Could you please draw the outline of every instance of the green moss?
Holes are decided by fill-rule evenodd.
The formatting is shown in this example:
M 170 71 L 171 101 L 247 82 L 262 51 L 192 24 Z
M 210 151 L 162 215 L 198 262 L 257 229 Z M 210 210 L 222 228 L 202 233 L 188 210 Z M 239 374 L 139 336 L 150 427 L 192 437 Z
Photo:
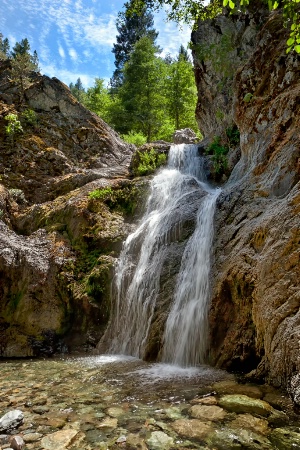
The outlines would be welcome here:
M 97 189 L 89 193 L 89 198 L 93 201 L 98 200 L 107 205 L 111 211 L 118 211 L 127 215 L 132 215 L 135 211 L 137 204 L 139 191 L 136 186 L 127 185 L 123 186 L 118 186 L 114 189 L 110 187 Z M 93 204 L 89 203 L 89 209 L 93 211 Z

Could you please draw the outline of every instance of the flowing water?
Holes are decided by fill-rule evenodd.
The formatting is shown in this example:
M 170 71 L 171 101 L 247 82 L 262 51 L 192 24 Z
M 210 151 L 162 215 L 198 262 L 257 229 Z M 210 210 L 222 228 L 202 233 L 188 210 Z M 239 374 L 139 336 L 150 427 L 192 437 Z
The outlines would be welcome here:
M 164 337 L 163 360 L 185 366 L 194 365 L 204 360 L 207 349 L 207 314 L 209 299 L 210 252 L 213 234 L 213 221 L 215 205 L 219 190 L 210 188 L 206 182 L 203 166 L 203 160 L 198 153 L 198 145 L 172 145 L 169 155 L 168 166 L 153 178 L 145 215 L 136 231 L 127 238 L 116 269 L 114 293 L 116 307 L 109 330 L 111 342 L 109 352 L 143 357 L 161 287 L 162 272 L 167 258 L 170 244 L 181 239 L 189 202 L 196 204 L 195 217 L 195 230 L 187 241 L 183 255 L 174 293 L 173 303 L 167 320 Z

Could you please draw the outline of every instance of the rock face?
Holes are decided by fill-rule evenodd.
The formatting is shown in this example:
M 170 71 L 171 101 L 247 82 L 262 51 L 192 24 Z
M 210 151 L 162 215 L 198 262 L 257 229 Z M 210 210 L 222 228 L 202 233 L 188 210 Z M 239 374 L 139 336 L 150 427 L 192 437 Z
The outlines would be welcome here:
M 243 17 L 223 18 L 200 25 L 193 37 L 195 44 L 203 39 L 203 46 L 207 46 L 207 27 L 211 27 L 213 39 L 225 40 L 228 28 L 234 37 L 241 30 L 239 45 L 233 38 L 233 55 L 240 51 L 242 56 L 233 67 L 233 81 L 219 92 L 216 83 L 220 74 L 213 70 L 213 61 L 199 58 L 194 50 L 199 96 L 197 111 L 198 122 L 205 135 L 220 135 L 228 124 L 217 121 L 216 112 L 221 104 L 223 113 L 239 128 L 241 156 L 219 198 L 216 216 L 214 259 L 212 274 L 212 300 L 210 316 L 211 342 L 210 360 L 212 364 L 232 370 L 254 371 L 252 375 L 263 378 L 277 386 L 288 387 L 293 376 L 291 392 L 296 394 L 299 381 L 300 362 L 299 358 L 300 318 L 299 308 L 300 302 L 300 231 L 300 138 L 299 134 L 300 108 L 300 57 L 294 52 L 285 55 L 287 32 L 282 23 L 281 15 L 276 12 L 267 17 L 263 14 L 259 17 L 251 12 Z M 261 23 L 259 33 L 255 25 Z
M 19 89 L 9 80 L 9 62 L 0 62 L 0 173 L 1 177 L 0 188 L 0 357 L 51 355 L 52 353 L 76 349 L 82 351 L 95 347 L 108 320 L 112 267 L 123 240 L 131 230 L 132 214 L 136 207 L 138 193 L 140 204 L 144 183 L 124 179 L 128 174 L 133 147 L 124 143 L 114 131 L 97 116 L 86 109 L 73 98 L 68 88 L 58 80 L 35 74 L 32 79 L 31 86 L 21 95 Z M 6 117 L 10 113 L 17 114 L 24 131 L 11 139 L 5 134 Z M 34 111 L 35 120 L 29 123 L 23 114 L 30 109 Z M 96 191 L 96 197 L 89 195 Z M 104 194 L 97 197 L 99 191 Z

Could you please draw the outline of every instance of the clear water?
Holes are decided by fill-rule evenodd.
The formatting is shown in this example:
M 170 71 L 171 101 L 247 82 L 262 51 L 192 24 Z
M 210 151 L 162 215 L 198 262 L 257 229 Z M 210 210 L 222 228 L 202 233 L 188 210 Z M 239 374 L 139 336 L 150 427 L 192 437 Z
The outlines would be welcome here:
M 151 190 L 145 214 L 136 231 L 127 238 L 117 266 L 114 287 L 115 309 L 112 314 L 112 320 L 105 337 L 110 343 L 109 353 L 125 354 L 143 358 L 160 288 L 160 281 L 170 242 L 180 238 L 188 202 L 192 195 L 198 195 L 198 210 L 195 231 L 189 239 L 183 254 L 180 271 L 177 279 L 174 302 L 167 321 L 164 338 L 163 360 L 170 363 L 186 366 L 203 362 L 207 348 L 207 313 L 209 298 L 210 251 L 213 234 L 213 221 L 215 204 L 219 191 L 211 189 L 205 181 L 202 158 L 199 157 L 197 145 L 182 145 L 171 146 L 167 167 L 156 175 L 151 182 Z

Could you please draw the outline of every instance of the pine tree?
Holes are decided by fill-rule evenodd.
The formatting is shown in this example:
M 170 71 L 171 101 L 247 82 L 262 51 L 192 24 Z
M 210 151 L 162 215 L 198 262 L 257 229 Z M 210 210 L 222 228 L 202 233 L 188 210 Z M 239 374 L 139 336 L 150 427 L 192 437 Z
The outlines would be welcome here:
M 85 97 L 85 90 L 82 83 L 80 76 L 75 83 L 76 84 L 70 83 L 69 87 L 72 94 L 79 102 L 84 103 Z
M 30 86 L 30 76 L 32 72 L 36 72 L 39 70 L 38 63 L 38 58 L 36 50 L 32 56 L 30 50 L 30 45 L 27 37 L 20 42 L 16 42 L 11 53 L 11 79 L 19 86 L 21 95 L 20 94 L 21 99 L 23 95 L 26 88 Z
M 122 85 L 123 79 L 123 75 L 122 70 L 126 62 L 127 62 L 135 44 L 138 40 L 145 36 L 149 38 L 154 45 L 157 38 L 158 34 L 153 27 L 154 22 L 152 13 L 148 11 L 146 7 L 142 8 L 140 15 L 134 13 L 129 16 L 127 11 L 131 6 L 132 0 L 131 0 L 125 4 L 125 11 L 118 14 L 116 25 L 119 34 L 116 36 L 117 43 L 113 45 L 113 52 L 115 56 L 115 64 L 116 68 L 111 79 L 111 85 L 113 89 L 116 89 Z
M 123 72 L 124 78 L 123 84 L 119 91 L 119 96 L 125 113 L 126 121 L 124 124 L 127 128 L 126 132 L 132 131 L 141 132 L 146 136 L 148 143 L 154 137 L 163 124 L 165 115 L 164 106 L 165 99 L 163 93 L 163 85 L 165 77 L 166 65 L 162 59 L 156 56 L 157 48 L 149 37 L 142 37 L 135 45 L 128 61 L 125 65 Z
M 0 60 L 3 59 L 8 59 L 9 55 L 9 52 L 10 46 L 8 38 L 3 39 L 3 35 L 4 34 L 0 33 Z

